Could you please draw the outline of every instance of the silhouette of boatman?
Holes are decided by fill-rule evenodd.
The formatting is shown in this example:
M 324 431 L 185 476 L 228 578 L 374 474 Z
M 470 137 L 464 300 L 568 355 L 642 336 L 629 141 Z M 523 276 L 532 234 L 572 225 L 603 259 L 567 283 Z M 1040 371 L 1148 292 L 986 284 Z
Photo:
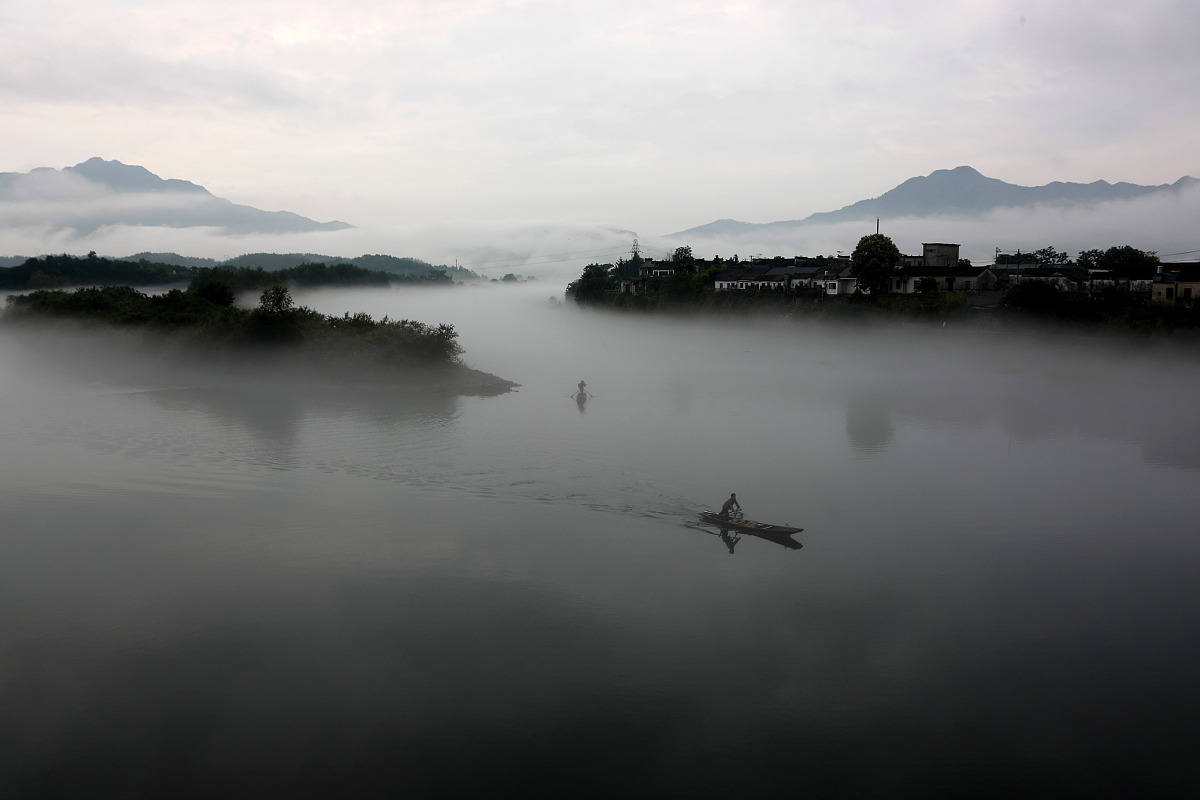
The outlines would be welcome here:
M 586 383 L 581 379 L 578 385 L 578 394 L 586 395 Z
M 740 503 L 737 500 L 736 493 L 731 493 L 730 497 L 723 504 L 719 515 L 721 519 L 728 520 L 734 507 L 736 507 L 738 511 L 741 511 Z

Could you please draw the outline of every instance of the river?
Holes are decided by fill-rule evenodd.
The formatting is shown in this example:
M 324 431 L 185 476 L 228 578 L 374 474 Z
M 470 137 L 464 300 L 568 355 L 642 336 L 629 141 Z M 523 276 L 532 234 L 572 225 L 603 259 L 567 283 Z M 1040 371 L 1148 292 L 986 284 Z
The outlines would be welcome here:
M 297 301 L 321 310 L 454 323 L 470 365 L 521 383 L 518 391 L 495 398 L 402 398 L 385 391 L 332 391 L 127 376 L 96 353 L 65 362 L 0 336 L 0 793 L 8 797 L 81 796 L 778 796 L 781 792 L 843 797 L 1193 795 L 1200 789 L 1200 601 L 1197 490 L 1200 485 L 1200 375 L 1196 359 L 1166 350 L 1042 335 L 881 326 L 824 328 L 799 321 L 698 320 L 592 313 L 550 299 L 561 287 L 530 285 L 297 293 Z M 748 518 L 802 527 L 793 547 L 753 536 L 721 535 L 695 518 L 736 491 Z M 593 396 L 583 405 L 570 398 L 582 378 Z

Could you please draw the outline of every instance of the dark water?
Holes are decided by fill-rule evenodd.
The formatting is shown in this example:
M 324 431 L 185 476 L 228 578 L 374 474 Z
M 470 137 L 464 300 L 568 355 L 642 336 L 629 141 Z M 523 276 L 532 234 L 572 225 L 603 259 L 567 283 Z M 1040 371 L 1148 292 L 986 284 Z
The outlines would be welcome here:
M 403 400 L 389 393 L 289 391 L 201 382 L 111 379 L 103 358 L 62 370 L 31 362 L 28 349 L 0 339 L 0 794 L 7 796 L 768 796 L 1195 796 L 1200 787 L 1200 592 L 1196 502 L 1200 485 L 1199 377 L 1194 360 L 1094 343 L 936 331 L 840 330 L 601 317 L 546 303 L 552 289 L 508 289 L 301 296 L 314 307 L 456 323 L 471 364 L 522 383 L 520 392 L 499 398 Z M 736 490 L 749 517 L 804 527 L 797 550 L 750 536 L 724 541 L 694 517 Z M 568 396 L 582 377 L 596 396 L 581 408 Z

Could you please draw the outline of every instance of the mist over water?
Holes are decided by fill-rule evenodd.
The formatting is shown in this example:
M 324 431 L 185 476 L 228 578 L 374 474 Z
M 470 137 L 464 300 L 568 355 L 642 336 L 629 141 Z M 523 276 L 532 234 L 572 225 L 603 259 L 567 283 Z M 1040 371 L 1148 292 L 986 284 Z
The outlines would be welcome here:
M 612 796 L 620 793 L 749 796 L 806 790 L 846 796 L 957 794 L 1082 795 L 1122 789 L 1148 796 L 1187 796 L 1200 787 L 1196 748 L 1200 544 L 1189 502 L 1200 479 L 1200 427 L 1191 408 L 1200 386 L 1194 357 L 1098 341 L 924 328 L 825 328 L 794 320 L 677 319 L 592 313 L 550 300 L 562 287 L 537 283 L 434 290 L 296 293 L 299 305 L 456 325 L 468 364 L 522 384 L 518 392 L 494 398 L 413 397 L 379 390 L 328 391 L 129 367 L 121 352 L 45 351 L 0 333 L 0 788 L 11 797 L 60 792 L 154 796 L 223 793 Z M 802 527 L 799 551 L 746 535 L 730 546 L 695 518 L 735 490 L 750 518 Z M 582 406 L 570 397 L 581 378 L 594 396 Z

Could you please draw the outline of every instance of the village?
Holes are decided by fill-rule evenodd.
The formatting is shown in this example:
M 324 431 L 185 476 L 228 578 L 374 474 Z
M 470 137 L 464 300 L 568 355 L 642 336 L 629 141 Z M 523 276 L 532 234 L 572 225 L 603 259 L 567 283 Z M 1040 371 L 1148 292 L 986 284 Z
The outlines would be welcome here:
M 886 293 L 897 295 L 937 294 L 955 292 L 973 296 L 981 304 L 1018 284 L 1033 282 L 1048 284 L 1060 291 L 1086 294 L 1114 289 L 1142 299 L 1190 306 L 1195 298 L 1200 298 L 1200 264 L 1194 262 L 1163 264 L 1153 255 L 1127 249 L 1144 257 L 1138 263 L 1099 268 L 1088 263 L 1096 259 L 1079 258 L 1081 264 L 1068 261 L 1060 252 L 1061 263 L 1046 264 L 1033 254 L 1016 255 L 999 255 L 995 263 L 979 267 L 960 257 L 960 243 L 923 242 L 921 255 L 902 255 L 886 283 Z M 706 260 L 690 258 L 690 248 L 680 248 L 672 259 L 655 260 L 638 257 L 624 263 L 629 268 L 636 266 L 636 274 L 619 275 L 616 292 L 636 296 L 654 292 L 657 280 L 682 271 L 698 274 L 713 272 L 712 292 L 762 292 L 811 295 L 816 292 L 832 296 L 871 292 L 855 276 L 849 253 L 826 257 L 786 257 Z

